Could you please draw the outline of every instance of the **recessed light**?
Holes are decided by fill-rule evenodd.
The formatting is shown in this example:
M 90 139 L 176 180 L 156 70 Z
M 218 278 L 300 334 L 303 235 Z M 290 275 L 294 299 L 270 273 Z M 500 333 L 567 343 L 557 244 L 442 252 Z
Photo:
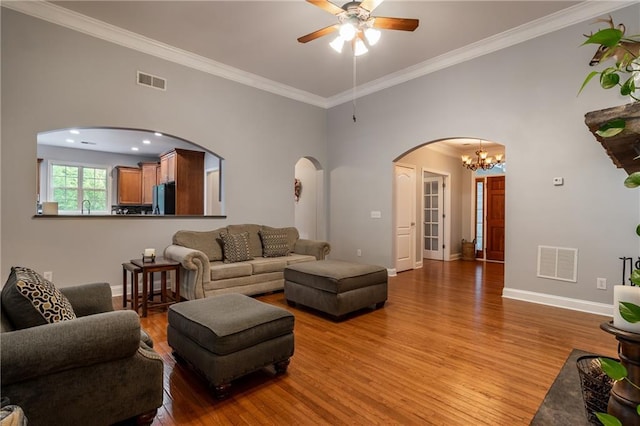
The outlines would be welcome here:
M 132 147 L 131 150 L 133 151 L 137 151 L 140 149 L 137 147 Z
M 76 135 L 80 133 L 79 131 L 75 129 L 71 129 L 70 132 L 71 134 L 75 134 Z
M 66 139 L 66 142 L 69 143 L 74 143 L 74 140 L 72 139 Z
M 163 134 L 159 132 L 155 132 L 154 135 L 157 136 L 163 136 Z
M 143 144 L 149 144 L 152 142 L 149 140 L 143 140 L 143 142 L 142 140 Z

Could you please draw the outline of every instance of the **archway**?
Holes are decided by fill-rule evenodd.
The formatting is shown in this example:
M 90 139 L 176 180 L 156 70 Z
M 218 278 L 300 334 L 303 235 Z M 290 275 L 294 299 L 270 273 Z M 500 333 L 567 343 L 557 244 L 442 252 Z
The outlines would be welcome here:
M 422 259 L 426 257 L 425 253 L 432 252 L 436 258 L 444 260 L 455 260 L 462 257 L 462 240 L 474 241 L 478 228 L 476 221 L 477 209 L 476 179 L 483 176 L 480 172 L 461 167 L 461 155 L 475 155 L 480 139 L 470 138 L 449 138 L 427 142 L 403 153 L 394 160 L 394 164 L 412 165 L 416 170 L 415 198 L 410 208 L 414 209 L 416 218 L 415 259 L 414 268 L 422 267 Z M 483 140 L 483 147 L 492 155 L 505 152 L 503 145 Z M 397 226 L 397 219 L 403 216 L 394 210 L 394 231 Z M 442 192 L 435 192 L 436 185 L 446 184 Z M 431 203 L 435 200 L 441 203 L 436 210 Z M 396 253 L 398 241 L 394 241 L 394 253 Z M 429 191 L 425 190 L 427 182 L 430 186 Z M 393 209 L 401 208 L 394 204 Z
M 323 172 L 318 161 L 310 157 L 303 157 L 298 160 L 295 166 L 295 171 L 294 175 L 298 187 L 294 194 L 294 223 L 300 234 L 300 238 L 309 239 L 320 239 L 324 238 L 324 229 L 322 225 L 324 219 L 323 210 L 323 201 L 324 185 Z

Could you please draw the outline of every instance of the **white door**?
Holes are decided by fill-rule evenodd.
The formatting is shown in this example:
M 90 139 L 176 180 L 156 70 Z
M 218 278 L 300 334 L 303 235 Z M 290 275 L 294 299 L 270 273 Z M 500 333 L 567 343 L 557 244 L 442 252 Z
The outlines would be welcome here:
M 424 199 L 423 218 L 423 257 L 429 259 L 444 260 L 444 245 L 443 206 L 443 177 L 430 175 L 426 171 L 423 180 L 423 195 Z
M 396 271 L 399 272 L 406 270 L 413 269 L 415 262 L 415 221 L 416 173 L 415 168 L 397 165 L 395 165 L 395 180 L 396 244 Z

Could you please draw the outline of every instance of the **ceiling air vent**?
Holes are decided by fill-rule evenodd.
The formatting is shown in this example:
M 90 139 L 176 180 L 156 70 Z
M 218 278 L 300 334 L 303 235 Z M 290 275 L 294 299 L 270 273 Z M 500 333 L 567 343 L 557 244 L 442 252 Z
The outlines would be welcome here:
M 139 71 L 137 73 L 137 83 L 142 85 L 161 90 L 166 90 L 166 83 L 167 83 L 166 79 L 146 73 Z
M 565 281 L 577 282 L 577 249 L 545 246 L 538 246 L 538 265 L 537 276 L 539 277 Z

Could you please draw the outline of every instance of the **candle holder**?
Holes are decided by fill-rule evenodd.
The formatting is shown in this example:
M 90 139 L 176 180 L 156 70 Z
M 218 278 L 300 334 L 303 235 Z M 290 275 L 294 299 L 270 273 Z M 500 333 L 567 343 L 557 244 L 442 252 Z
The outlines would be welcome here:
M 155 262 L 155 258 L 156 258 L 155 254 L 152 254 L 148 256 L 143 254 L 142 261 L 143 259 L 143 263 L 151 263 Z

